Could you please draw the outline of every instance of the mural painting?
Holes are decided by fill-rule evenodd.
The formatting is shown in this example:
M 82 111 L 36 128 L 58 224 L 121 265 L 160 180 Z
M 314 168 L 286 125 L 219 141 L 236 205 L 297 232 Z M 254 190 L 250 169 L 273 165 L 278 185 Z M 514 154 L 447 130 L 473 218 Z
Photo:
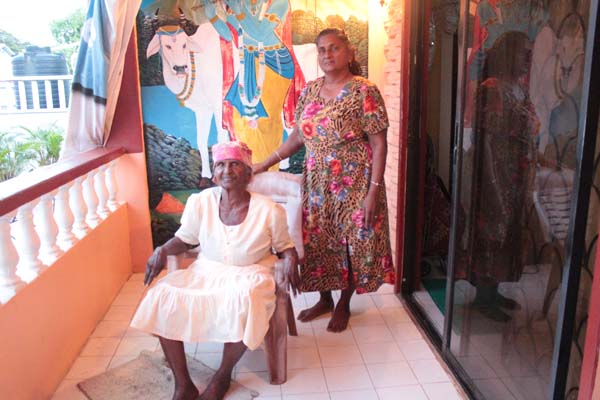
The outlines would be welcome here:
M 241 139 L 253 149 L 253 162 L 260 162 L 280 146 L 294 127 L 293 114 L 298 97 L 305 83 L 319 76 L 315 38 L 319 31 L 327 27 L 343 28 L 357 47 L 357 58 L 366 77 L 368 69 L 368 32 L 366 3 L 358 0 L 335 1 L 239 0 L 144 0 L 137 17 L 138 44 L 143 113 L 154 246 L 159 245 L 172 236 L 179 224 L 179 218 L 188 196 L 212 185 L 210 147 L 217 142 Z M 302 168 L 303 150 L 273 168 L 300 174 Z

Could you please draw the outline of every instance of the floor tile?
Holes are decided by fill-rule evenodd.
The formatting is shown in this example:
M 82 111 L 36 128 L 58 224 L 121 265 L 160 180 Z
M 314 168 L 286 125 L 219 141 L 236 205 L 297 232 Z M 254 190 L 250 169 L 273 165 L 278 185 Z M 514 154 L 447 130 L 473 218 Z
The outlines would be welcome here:
M 446 382 L 450 381 L 450 378 L 438 360 L 433 359 L 431 360 L 420 360 L 408 361 L 411 367 L 418 380 L 421 384 L 425 383 Z
M 130 321 L 135 311 L 136 307 L 134 306 L 122 306 L 112 305 L 104 317 L 104 321 Z
M 412 321 L 406 309 L 399 307 L 392 307 L 388 308 L 383 308 L 379 310 L 380 313 L 385 322 L 390 325 L 392 324 L 406 322 L 412 322 Z
M 331 400 L 377 400 L 379 399 L 375 390 L 373 389 L 366 389 L 362 390 L 343 391 L 333 392 L 329 392 Z
M 402 303 L 398 297 L 394 294 L 374 294 L 370 296 L 377 308 L 381 309 L 389 307 L 402 307 Z
M 515 400 L 515 397 L 513 395 L 503 382 L 499 379 L 478 379 L 473 381 L 479 391 L 482 393 L 486 400 Z
M 197 348 L 196 353 L 217 353 L 222 354 L 223 350 L 224 343 L 208 342 L 197 343 Z
M 393 294 L 394 292 L 394 285 L 390 284 L 384 284 L 380 286 L 380 288 L 374 293 L 379 294 Z
M 150 351 L 155 351 L 159 345 L 157 338 L 153 337 L 124 337 L 121 341 L 115 353 L 115 356 L 138 355 L 141 351 L 145 350 Z
M 316 347 L 311 347 L 309 348 L 288 348 L 287 351 L 288 358 L 287 359 L 288 370 L 291 369 L 308 369 L 317 368 L 321 367 L 321 360 L 318 351 Z
M 199 353 L 197 352 L 194 358 L 200 361 L 209 367 L 215 370 L 219 368 L 222 360 L 222 353 Z M 236 366 L 236 372 L 239 366 L 240 365 Z
M 267 396 L 259 395 L 259 396 L 253 399 L 254 400 L 282 400 L 282 396 L 281 395 L 275 396 Z
M 269 374 L 266 372 L 237 372 L 235 380 L 241 384 L 249 388 L 258 392 L 262 396 L 275 396 L 281 399 L 281 389 L 280 385 L 271 385 L 269 381 Z
M 121 293 L 115 298 L 113 302 L 113 306 L 137 306 L 140 301 L 142 297 L 143 292 L 135 293 Z
M 402 323 L 390 324 L 389 327 L 392 334 L 397 342 L 401 342 L 411 340 L 423 339 L 423 336 L 414 323 L 410 322 L 404 322 Z
M 316 368 L 314 369 L 300 369 L 288 371 L 288 380 L 281 387 L 283 396 L 296 394 L 319 393 L 323 393 L 327 392 L 327 387 L 324 374 L 322 368 Z
M 93 332 L 90 337 L 95 338 L 102 338 L 117 337 L 119 338 L 123 336 L 127 330 L 129 325 L 128 321 L 106 321 L 102 320 L 104 321 L 100 321 L 96 328 Z
M 368 364 L 405 361 L 405 358 L 396 342 L 381 342 L 379 343 L 359 343 L 358 347 L 362 355 L 363 361 Z
M 365 311 L 371 309 L 376 309 L 376 306 L 371 296 L 369 295 L 355 295 L 351 298 L 350 309 L 352 313 L 357 312 Z
M 330 400 L 330 398 L 329 393 L 311 393 L 309 394 L 302 394 L 288 395 L 284 395 L 282 398 L 285 400 Z
M 57 389 L 53 396 L 52 395 L 51 400 L 89 400 L 76 386 L 80 380 L 70 380 L 65 379 Z
M 353 366 L 331 367 L 323 368 L 327 384 L 330 391 L 338 391 L 364 389 L 371 389 L 373 386 L 367 370 L 364 365 L 355 365 Z
M 408 385 L 406 386 L 398 386 L 394 387 L 380 388 L 376 389 L 378 395 L 380 400 L 423 400 L 429 400 L 423 389 L 420 385 Z
M 66 379 L 75 379 L 82 380 L 99 374 L 105 371 L 109 364 L 111 357 L 105 356 L 100 356 L 96 357 L 78 357 L 73 364 L 66 376 Z
M 90 338 L 84 347 L 79 356 L 113 356 L 118 345 L 119 346 L 120 338 Z
M 268 371 L 267 361 L 266 356 L 264 350 L 257 350 L 253 351 L 246 351 L 236 366 L 238 372 L 264 372 Z
M 315 336 L 317 343 L 319 347 L 332 346 L 352 345 L 356 345 L 356 343 L 352 331 L 349 329 L 344 330 L 346 331 L 335 333 L 329 332 L 324 328 L 314 328 Z
M 406 360 L 434 359 L 435 357 L 433 351 L 428 343 L 422 339 L 417 340 L 402 341 L 397 343 L 402 352 Z
M 422 384 L 422 387 L 425 392 L 430 400 L 464 400 L 468 398 L 460 394 L 458 390 L 453 383 L 449 382 L 439 382 L 437 383 L 428 383 Z
M 300 348 L 317 347 L 317 343 L 313 334 L 312 326 L 311 328 L 305 329 L 298 329 L 298 336 L 288 336 L 287 340 L 288 348 Z
M 358 347 L 355 345 L 346 346 L 324 347 L 319 348 L 319 353 L 323 367 L 333 367 L 347 365 L 352 365 L 363 364 L 363 359 Z
M 374 325 L 362 326 L 355 326 L 351 328 L 357 343 L 372 343 L 387 342 L 395 340 L 387 325 L 383 324 L 378 325 L 372 324 Z
M 360 311 L 356 311 L 352 310 L 352 314 L 349 323 L 351 327 L 360 326 L 365 326 L 385 324 L 385 322 L 381 314 L 378 309 L 374 308 L 368 308 L 370 309 Z
M 153 337 L 155 336 L 147 332 L 129 326 L 126 331 L 124 335 L 124 337 Z M 120 321 L 123 322 L 127 322 L 125 321 Z
M 379 388 L 403 385 L 407 385 L 418 384 L 418 380 L 407 362 L 396 362 L 394 363 L 389 363 L 371 364 L 367 365 L 368 370 L 372 381 L 375 388 Z
M 482 356 L 476 355 L 478 356 L 473 356 L 457 357 L 457 360 L 460 364 L 466 371 L 470 378 L 475 379 L 496 378 L 497 376 L 495 372 Z

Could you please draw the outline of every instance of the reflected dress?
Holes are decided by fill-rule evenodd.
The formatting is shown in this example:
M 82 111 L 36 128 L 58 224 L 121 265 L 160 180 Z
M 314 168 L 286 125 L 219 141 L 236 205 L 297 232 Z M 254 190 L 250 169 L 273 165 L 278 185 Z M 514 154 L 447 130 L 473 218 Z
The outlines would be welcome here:
M 158 282 L 143 299 L 132 321 L 131 326 L 169 339 L 190 342 L 242 342 L 251 350 L 258 348 L 266 333 L 275 307 L 275 282 L 273 276 L 273 269 L 277 257 L 271 251 L 280 252 L 294 246 L 288 232 L 285 210 L 267 197 L 252 192 L 246 218 L 239 225 L 226 225 L 220 220 L 219 211 L 221 188 L 215 187 L 189 197 L 181 219 L 181 226 L 175 235 L 186 243 L 194 245 L 201 244 L 202 250 L 197 260 L 186 269 L 171 272 Z
M 372 150 L 368 140 L 368 135 L 378 134 L 387 129 L 388 123 L 384 102 L 376 86 L 364 78 L 356 76 L 347 82 L 335 98 L 327 100 L 320 97 L 320 91 L 324 81 L 322 77 L 308 83 L 303 90 L 298 101 L 295 118 L 306 148 L 303 176 L 303 238 L 305 258 L 301 271 L 303 291 L 325 291 L 347 288 L 349 270 L 352 270 L 357 293 L 376 291 L 384 283 L 394 283 L 395 277 L 390 248 L 385 188 L 383 184 L 378 188 L 377 211 L 372 229 L 364 229 L 362 205 L 370 184 L 372 165 Z

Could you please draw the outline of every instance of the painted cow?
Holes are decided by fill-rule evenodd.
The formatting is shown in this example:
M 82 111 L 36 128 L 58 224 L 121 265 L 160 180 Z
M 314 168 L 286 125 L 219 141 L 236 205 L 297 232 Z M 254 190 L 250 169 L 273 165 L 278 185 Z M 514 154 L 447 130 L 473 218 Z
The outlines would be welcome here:
M 199 25 L 194 35 L 188 36 L 182 28 L 183 24 L 177 25 L 167 25 L 156 28 L 154 36 L 148 45 L 146 53 L 147 58 L 159 52 L 162 60 L 164 82 L 168 89 L 175 94 L 181 105 L 190 109 L 195 113 L 196 119 L 197 141 L 202 163 L 202 178 L 208 178 L 212 176 L 209 163 L 208 142 L 212 119 L 214 116 L 219 142 L 229 141 L 229 134 L 222 126 L 223 72 L 219 35 L 209 22 Z M 184 16 L 179 20 L 184 21 Z

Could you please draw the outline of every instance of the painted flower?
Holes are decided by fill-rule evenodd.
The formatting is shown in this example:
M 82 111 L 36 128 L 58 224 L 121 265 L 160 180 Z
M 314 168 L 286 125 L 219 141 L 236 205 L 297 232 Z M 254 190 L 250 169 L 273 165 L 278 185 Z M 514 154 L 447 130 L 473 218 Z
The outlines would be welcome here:
M 364 227 L 364 215 L 363 210 L 364 209 L 360 208 L 354 212 L 351 217 L 352 220 L 354 224 L 360 228 Z
M 309 171 L 313 170 L 316 164 L 316 159 L 313 157 L 309 157 L 306 162 L 306 167 L 308 171 Z
M 327 128 L 330 123 L 330 118 L 326 116 L 319 121 L 320 125 L 321 125 L 325 128 Z
M 322 196 L 317 192 L 312 192 L 310 195 L 310 200 L 309 204 L 312 206 L 315 206 L 320 207 L 322 202 Z
M 376 102 L 373 96 L 369 95 L 367 95 L 364 100 L 363 106 L 363 110 L 365 114 L 369 114 L 374 113 L 377 109 L 378 107 Z
M 348 140 L 349 140 L 355 137 L 355 135 L 353 131 L 351 130 L 349 131 L 343 135 L 343 139 Z
M 301 129 L 305 137 L 309 139 L 313 137 L 315 133 L 314 125 L 309 121 L 303 121 L 301 125 Z
M 316 102 L 312 102 L 312 103 L 307 104 L 304 109 L 304 118 L 306 119 L 310 119 L 314 117 L 317 113 L 323 109 L 323 105 Z
M 341 180 L 343 185 L 346 186 L 351 186 L 353 184 L 353 180 L 352 177 L 348 176 L 343 176 Z
M 341 161 L 338 159 L 332 159 L 329 163 L 331 170 L 331 171 L 334 176 L 338 176 L 341 173 L 342 167 Z
M 321 125 L 317 125 L 316 131 L 317 131 L 318 136 L 323 137 L 327 136 L 327 133 L 326 129 L 322 126 Z
M 337 195 L 337 200 L 342 201 L 343 201 L 347 198 L 348 192 L 346 189 L 341 189 Z
M 344 166 L 344 171 L 351 172 L 355 171 L 357 166 L 357 163 L 352 161 L 351 162 L 347 162 Z

